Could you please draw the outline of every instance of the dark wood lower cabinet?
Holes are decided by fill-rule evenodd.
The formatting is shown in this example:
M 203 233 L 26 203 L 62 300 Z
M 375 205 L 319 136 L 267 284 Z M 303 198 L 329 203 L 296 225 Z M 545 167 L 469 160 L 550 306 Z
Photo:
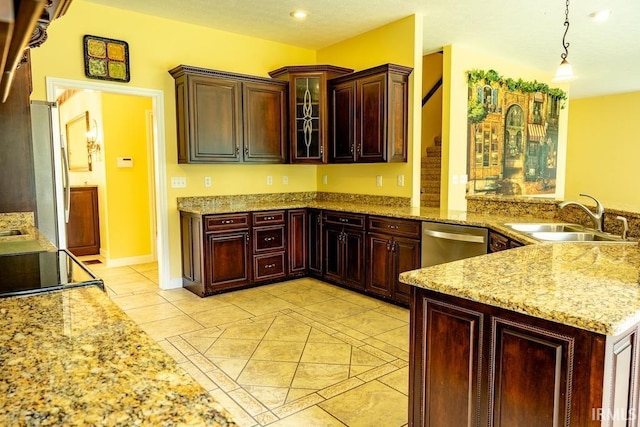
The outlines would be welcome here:
M 307 250 L 308 217 L 306 209 L 298 209 L 288 211 L 287 231 L 288 239 L 288 276 L 291 277 L 307 274 L 307 261 L 309 257 Z
M 309 274 L 316 277 L 323 277 L 323 244 L 322 240 L 323 236 L 323 218 L 321 210 L 309 209 L 308 212 L 308 241 L 307 245 L 308 249 L 308 266 Z
M 324 268 L 324 279 L 359 290 L 365 290 L 365 271 L 364 267 L 365 257 L 365 231 L 353 230 L 344 227 L 325 224 L 323 236 L 323 245 L 325 265 Z
M 99 221 L 98 198 L 98 188 L 95 186 L 83 186 L 81 187 L 71 187 L 70 197 L 69 220 L 67 224 L 67 246 L 70 252 L 77 256 L 91 255 L 100 253 L 100 234 Z
M 241 287 L 247 285 L 250 281 L 249 258 L 250 260 L 249 234 L 248 230 L 238 230 L 234 231 L 213 233 L 207 233 L 206 237 L 205 258 L 205 273 L 206 280 L 205 290 L 206 294 L 210 294 Z
M 411 302 L 409 386 L 409 425 L 441 427 L 480 426 L 510 427 L 515 426 L 637 426 L 638 412 L 639 349 L 637 344 L 638 324 L 619 336 L 607 336 L 487 305 L 418 288 L 412 288 Z

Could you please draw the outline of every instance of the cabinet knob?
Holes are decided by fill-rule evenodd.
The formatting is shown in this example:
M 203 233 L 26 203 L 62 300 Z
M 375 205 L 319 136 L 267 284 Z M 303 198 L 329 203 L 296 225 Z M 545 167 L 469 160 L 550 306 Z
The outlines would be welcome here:
M 236 151 L 236 155 L 239 155 L 240 154 L 240 150 L 239 146 L 236 146 L 236 150 L 234 151 Z

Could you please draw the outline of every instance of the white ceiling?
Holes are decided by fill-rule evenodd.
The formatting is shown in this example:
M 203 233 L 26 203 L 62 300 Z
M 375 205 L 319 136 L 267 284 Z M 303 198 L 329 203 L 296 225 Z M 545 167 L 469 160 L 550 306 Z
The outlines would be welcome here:
M 457 43 L 500 57 L 508 58 L 526 66 L 554 73 L 563 51 L 561 43 L 564 28 L 565 0 L 292 0 L 86 0 L 91 2 L 252 36 L 307 48 L 318 49 L 413 14 L 418 13 L 424 15 L 424 53 L 431 53 L 448 44 Z M 566 39 L 570 43 L 568 60 L 572 65 L 577 78 L 571 83 L 570 94 L 572 98 L 640 90 L 640 0 L 578 0 L 569 5 L 570 28 Z M 601 9 L 612 9 L 612 14 L 608 21 L 601 23 L 592 22 L 588 14 Z M 303 21 L 295 21 L 288 14 L 295 9 L 305 9 L 310 15 Z

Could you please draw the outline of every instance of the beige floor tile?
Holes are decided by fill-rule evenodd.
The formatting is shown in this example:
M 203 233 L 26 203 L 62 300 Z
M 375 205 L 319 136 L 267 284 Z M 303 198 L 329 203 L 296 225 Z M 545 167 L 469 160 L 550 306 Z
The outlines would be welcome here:
M 247 364 L 237 380 L 240 385 L 245 386 L 251 385 L 256 386 L 283 387 L 289 387 L 297 368 L 297 363 L 291 362 L 257 361 L 251 359 Z
M 156 262 L 152 262 L 150 263 L 145 263 L 141 264 L 131 265 L 130 268 L 138 272 L 158 271 L 158 263 Z
M 255 316 L 263 315 L 269 313 L 277 312 L 281 310 L 293 308 L 296 306 L 280 298 L 266 294 L 258 299 L 245 299 L 236 301 L 234 304 L 239 307 Z
M 164 351 L 168 354 L 178 363 L 183 363 L 188 361 L 184 354 L 177 349 L 174 345 L 166 340 L 162 340 L 157 343 L 162 347 Z
M 362 333 L 372 336 L 378 335 L 391 330 L 406 326 L 406 323 L 396 319 L 374 311 L 366 311 L 368 312 L 361 313 L 345 318 L 340 319 L 339 322 Z
M 129 295 L 121 296 L 114 296 L 112 299 L 114 303 L 119 306 L 122 310 L 126 310 L 131 309 L 163 303 L 167 303 L 167 300 L 163 298 L 155 292 L 138 293 Z
M 195 331 L 189 333 L 181 334 L 181 337 L 189 344 L 195 348 L 199 352 L 204 354 L 218 338 L 219 338 L 223 331 L 218 328 L 214 327 L 215 328 L 206 328 Z
M 302 398 L 316 392 L 316 389 L 290 388 L 286 399 L 286 403 L 290 403 L 291 402 Z
M 219 389 L 208 392 L 209 394 L 227 410 L 231 414 L 233 421 L 235 421 L 238 426 L 245 427 L 252 427 L 258 425 L 257 421 L 243 409 L 230 397 L 226 393 Z
M 289 402 L 282 406 L 271 411 L 280 418 L 284 418 L 293 414 L 301 411 L 314 405 L 316 405 L 325 400 L 321 396 L 315 393 L 313 393 L 306 396 L 296 400 Z
M 188 361 L 178 364 L 182 368 L 200 384 L 205 390 L 210 391 L 214 390 L 218 388 L 216 384 L 195 365 L 191 361 Z
M 344 427 L 345 425 L 325 411 L 317 406 L 313 406 L 309 408 L 294 414 L 270 425 L 270 427 L 303 427 L 301 426 L 310 427 Z
M 377 381 L 373 381 L 351 390 L 319 404 L 320 407 L 350 427 L 369 427 L 374 426 L 399 427 L 407 424 L 408 408 L 408 398 L 403 394 Z
M 363 350 L 359 348 L 353 348 L 351 356 L 351 364 L 356 365 L 360 365 L 374 367 L 379 366 L 387 362 L 386 361 L 369 352 Z
M 279 341 L 283 341 L 306 342 L 310 332 L 311 327 L 288 316 L 278 316 L 274 321 L 267 332 L 264 337 L 265 340 Z
M 374 338 L 403 350 L 408 351 L 409 345 L 409 324 L 374 336 Z
M 408 379 L 409 375 L 408 371 L 408 367 L 405 367 L 396 371 L 378 378 L 378 382 L 379 381 L 385 384 L 406 395 L 408 395 Z
M 157 270 L 152 271 L 142 272 L 141 273 L 142 275 L 153 282 L 157 284 L 160 283 L 159 274 Z
M 318 394 L 322 396 L 323 398 L 328 399 L 364 384 L 364 382 L 358 378 L 353 377 L 335 384 L 318 391 Z
M 304 349 L 305 349 L 305 343 L 301 342 L 287 341 L 275 341 L 263 340 L 259 345 L 251 357 L 252 360 L 282 361 L 293 362 L 299 362 Z
M 183 288 L 177 288 L 175 289 L 170 289 L 166 290 L 158 289 L 156 292 L 168 301 L 172 302 L 177 301 L 184 299 L 200 300 L 201 298 L 188 290 Z
M 250 386 L 243 387 L 253 396 L 259 400 L 262 404 L 271 409 L 282 406 L 285 402 L 290 389 L 286 387 L 272 387 Z
M 321 389 L 328 387 L 349 378 L 349 365 L 328 364 L 318 363 L 300 363 L 296 372 L 291 386 L 296 388 Z
M 346 365 L 350 363 L 352 346 L 344 343 L 319 343 L 307 342 L 300 361 L 304 363 L 317 363 L 338 364 L 342 364 Z
M 127 315 L 139 324 L 145 323 L 182 316 L 185 314 L 173 305 L 168 303 L 154 305 L 131 309 L 125 311 Z
M 214 310 L 210 310 L 193 313 L 192 312 L 191 317 L 206 327 L 212 327 L 252 317 L 252 314 L 233 305 L 226 305 Z
M 379 307 L 374 310 L 388 316 L 393 317 L 404 322 L 409 323 L 410 319 L 410 313 L 409 309 L 391 304 L 386 304 Z
M 211 358 L 236 358 L 249 359 L 256 349 L 256 348 L 260 342 L 259 340 L 253 340 L 231 339 L 221 337 L 206 351 L 205 356 Z
M 117 276 L 132 274 L 137 274 L 134 270 L 127 266 L 119 267 L 108 267 L 104 264 L 95 264 L 90 266 L 90 268 L 97 273 L 99 273 L 99 277 L 103 279 L 113 278 Z
M 306 309 L 318 315 L 320 315 L 328 319 L 332 319 L 334 320 L 352 316 L 367 310 L 366 308 L 361 307 L 356 304 L 337 298 L 322 302 L 305 306 Z
M 234 380 L 236 380 L 246 365 L 249 359 L 218 358 L 208 358 L 212 362 L 221 370 L 227 375 Z
M 265 321 L 252 322 L 240 325 L 225 328 L 221 336 L 225 338 L 250 339 L 256 339 L 258 340 L 263 339 L 266 333 L 271 326 L 273 322 L 272 320 L 263 320 Z
M 394 345 L 389 344 L 383 341 L 379 340 L 375 338 L 366 338 L 365 342 L 370 346 L 383 351 L 391 355 L 403 360 L 408 360 L 408 349 L 402 349 Z
M 221 307 L 229 306 L 229 303 L 224 302 L 219 300 L 207 298 L 202 298 L 192 299 L 183 299 L 171 301 L 175 306 L 187 314 L 192 314 L 204 311 L 215 310 L 219 309 Z
M 338 338 L 332 336 L 327 333 L 320 330 L 315 327 L 312 327 L 311 331 L 308 338 L 308 342 L 319 343 L 345 343 Z
M 105 284 L 112 285 L 117 285 L 126 284 L 134 282 L 144 282 L 149 280 L 142 275 L 134 271 L 130 271 L 130 273 L 116 275 L 114 276 L 101 277 Z
M 303 289 L 298 291 L 286 292 L 278 294 L 277 293 L 278 297 L 291 303 L 297 306 L 303 306 L 310 305 L 323 302 L 331 299 L 335 297 L 325 293 L 315 290 L 307 290 Z
M 252 416 L 255 416 L 262 413 L 266 412 L 267 408 L 257 399 L 244 389 L 240 388 L 227 393 L 233 399 L 246 411 Z
M 340 298 L 355 304 L 361 307 L 364 307 L 368 309 L 375 309 L 380 307 L 386 304 L 385 302 L 375 299 L 358 293 L 351 293 L 353 294 L 341 296 Z
M 183 338 L 180 336 L 175 337 L 170 337 L 166 340 L 174 347 L 183 355 L 188 356 L 198 353 L 198 350 L 190 344 Z
M 173 336 L 195 331 L 203 328 L 202 325 L 185 315 L 182 315 L 177 317 L 145 323 L 140 325 L 141 328 L 155 340 L 159 341 L 167 338 Z
M 355 377 L 374 368 L 375 367 L 363 365 L 357 365 L 351 364 L 350 367 L 349 376 L 351 377 Z
M 105 286 L 106 286 L 113 290 L 117 295 L 129 294 L 134 293 L 143 293 L 154 292 L 158 290 L 158 285 L 148 280 L 149 279 L 143 279 L 135 281 L 123 283 L 118 283 L 114 284 L 105 282 Z

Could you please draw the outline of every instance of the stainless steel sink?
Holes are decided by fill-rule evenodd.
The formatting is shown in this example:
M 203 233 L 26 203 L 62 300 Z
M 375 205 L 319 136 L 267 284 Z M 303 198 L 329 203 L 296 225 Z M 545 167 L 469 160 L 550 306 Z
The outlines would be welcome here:
M 505 225 L 513 229 L 513 230 L 527 233 L 542 232 L 555 232 L 580 231 L 584 230 L 584 227 L 578 224 L 564 223 L 507 223 Z
M 9 229 L 5 230 L 0 230 L 0 237 L 4 237 L 21 235 L 23 234 L 21 230 L 15 229 Z
M 530 235 L 538 240 L 562 242 L 599 242 L 597 241 L 606 242 L 624 242 L 620 237 L 591 232 L 534 232 Z
M 565 223 L 507 223 L 503 224 L 515 231 L 528 235 L 536 240 L 548 242 L 614 242 L 627 243 L 631 241 L 625 240 L 618 236 L 599 231 L 585 227 L 579 224 Z

